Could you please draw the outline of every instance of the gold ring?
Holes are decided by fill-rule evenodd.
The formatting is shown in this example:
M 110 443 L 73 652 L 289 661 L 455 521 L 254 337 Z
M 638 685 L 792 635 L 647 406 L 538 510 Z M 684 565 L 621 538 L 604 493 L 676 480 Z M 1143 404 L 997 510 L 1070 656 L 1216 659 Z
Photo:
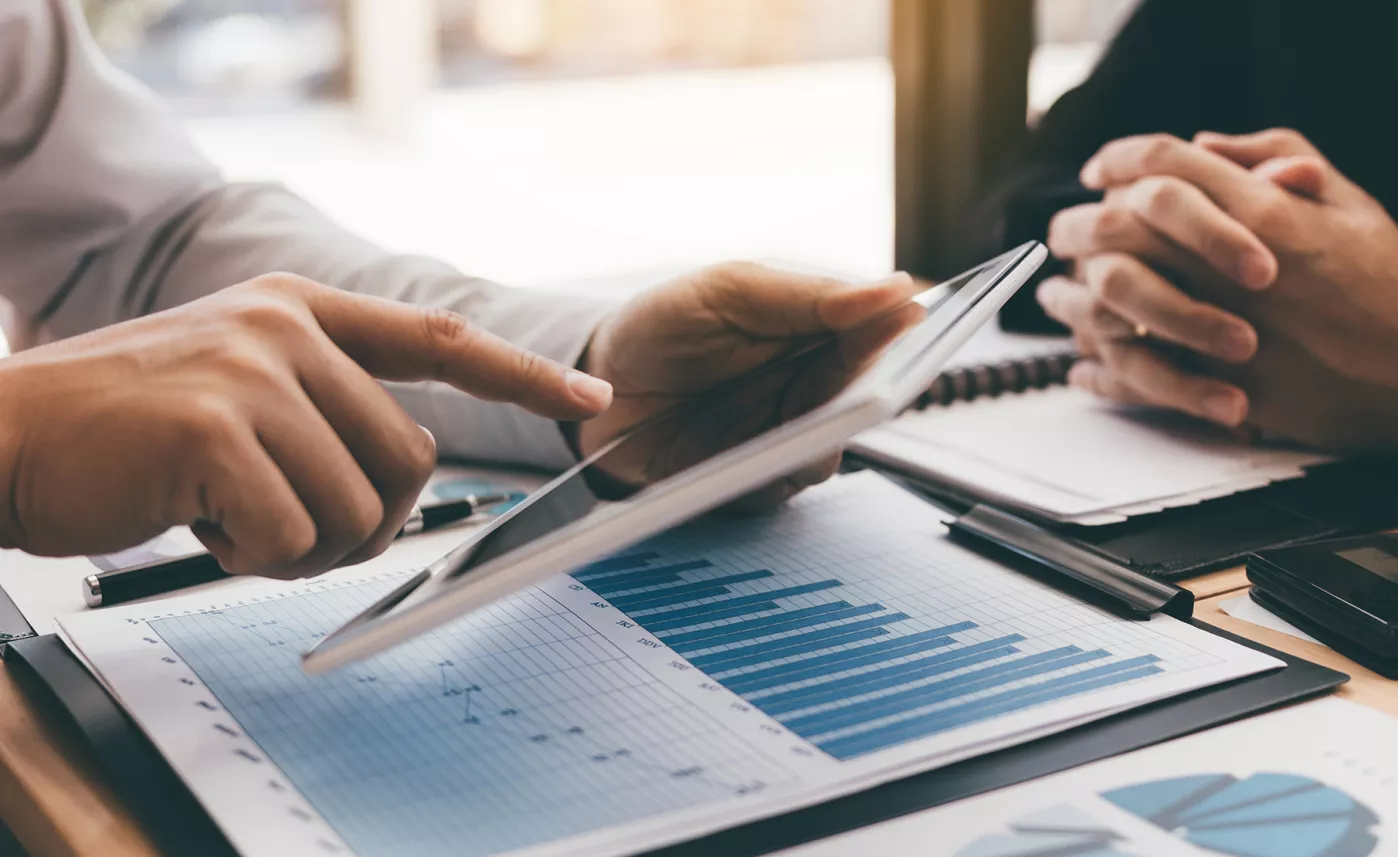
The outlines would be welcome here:
M 1150 331 L 1145 325 L 1138 323 L 1134 327 L 1133 333 L 1136 338 L 1143 339 L 1150 336 Z

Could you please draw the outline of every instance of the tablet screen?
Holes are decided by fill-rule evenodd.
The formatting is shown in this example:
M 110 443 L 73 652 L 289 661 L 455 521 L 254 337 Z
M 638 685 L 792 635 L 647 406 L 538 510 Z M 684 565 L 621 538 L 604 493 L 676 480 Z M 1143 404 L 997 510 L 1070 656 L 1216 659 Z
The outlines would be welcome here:
M 791 352 L 757 370 L 679 404 L 638 426 L 575 467 L 449 556 L 438 575 L 441 583 L 460 578 L 484 564 L 589 516 L 603 501 L 621 499 L 634 491 L 677 475 L 771 429 L 822 407 L 863 378 L 880 373 L 896 384 L 899 374 L 919 364 L 910 349 L 927 348 L 937 340 L 901 336 L 929 321 L 942 331 L 1023 258 L 1023 247 L 922 292 L 912 302 L 846 332 L 797 344 Z M 759 506 L 788 492 L 794 486 L 775 485 L 749 499 Z

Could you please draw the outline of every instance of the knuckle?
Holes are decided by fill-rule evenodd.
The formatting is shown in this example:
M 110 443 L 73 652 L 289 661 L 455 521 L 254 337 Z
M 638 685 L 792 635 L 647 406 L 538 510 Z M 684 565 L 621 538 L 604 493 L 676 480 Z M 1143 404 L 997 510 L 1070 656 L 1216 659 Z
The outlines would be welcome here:
M 1119 316 L 1109 307 L 1100 301 L 1093 301 L 1088 310 L 1087 317 L 1089 325 L 1100 334 L 1105 334 L 1121 326 L 1122 323 Z
M 279 376 L 277 365 L 266 349 L 260 348 L 247 337 L 229 337 L 220 344 L 215 359 L 220 375 L 244 385 L 265 387 L 275 383 Z
M 429 373 L 430 378 L 437 379 L 446 375 L 448 363 L 445 355 L 471 350 L 480 331 L 470 325 L 462 314 L 445 308 L 431 308 L 421 314 L 422 333 L 427 353 L 434 356 Z
M 279 571 L 291 568 L 311 554 L 317 544 L 317 534 L 315 528 L 308 521 L 302 522 L 286 521 L 264 549 L 264 558 L 265 570 Z
M 1156 221 L 1170 217 L 1183 205 L 1186 189 L 1181 181 L 1165 177 L 1157 177 L 1144 181 L 1142 189 L 1142 204 L 1144 213 L 1149 219 Z
M 1297 145 L 1308 145 L 1308 141 L 1299 131 L 1289 127 L 1277 127 L 1264 131 L 1264 141 L 1275 144 L 1289 144 L 1293 147 Z
M 461 314 L 446 308 L 432 308 L 422 312 L 422 333 L 429 346 L 435 349 L 459 348 L 469 344 L 473 329 Z
M 1288 232 L 1292 219 L 1292 208 L 1280 194 L 1268 193 L 1264 198 L 1256 202 L 1249 218 L 1250 224 L 1255 231 L 1263 235 L 1276 236 Z
M 1139 158 L 1139 165 L 1145 172 L 1157 172 L 1167 168 L 1173 162 L 1178 146 L 1182 144 L 1179 139 L 1167 134 L 1153 134 L 1145 136 L 1142 140 Z
M 1113 246 L 1128 234 L 1134 217 L 1128 212 L 1114 206 L 1106 205 L 1101 208 L 1093 219 L 1090 230 L 1090 238 L 1095 246 L 1100 247 Z
M 201 391 L 193 394 L 184 403 L 182 409 L 185 441 L 201 451 L 221 446 L 233 438 L 237 433 L 242 418 L 237 406 L 224 395 L 209 391 Z
M 1134 286 L 1134 268 L 1124 257 L 1113 256 L 1103 258 L 1092 268 L 1089 285 L 1099 304 L 1118 304 L 1129 298 Z
M 313 525 L 308 522 L 302 525 L 284 527 L 275 549 L 275 564 L 280 565 L 291 565 L 309 555 L 315 548 L 317 541 L 317 534 Z
M 244 330 L 265 334 L 269 333 L 277 336 L 302 335 L 307 332 L 310 324 L 306 311 L 281 297 L 264 293 L 252 293 L 236 305 L 231 314 L 236 324 Z
M 383 522 L 385 513 L 383 502 L 374 491 L 366 489 L 352 494 L 346 504 L 344 512 L 344 533 L 358 545 L 369 539 Z
M 749 260 L 731 260 L 719 263 L 708 268 L 708 273 L 719 280 L 741 282 L 751 279 L 764 269 L 762 265 Z
M 267 292 L 279 295 L 293 295 L 303 293 L 305 289 L 316 288 L 321 288 L 319 283 L 297 274 L 281 271 L 275 271 L 258 276 L 242 284 L 250 290 Z
M 413 439 L 403 444 L 402 454 L 406 470 L 414 481 L 423 482 L 431 475 L 437 464 L 437 448 L 434 439 L 425 431 L 416 428 L 410 433 Z
M 516 352 L 516 373 L 520 383 L 525 387 L 529 387 L 539 381 L 544 373 L 545 366 L 540 356 L 531 351 L 521 349 Z
M 1242 237 L 1227 230 L 1218 229 L 1206 232 L 1202 237 L 1202 250 L 1204 257 L 1224 267 L 1226 274 L 1237 270 L 1239 261 L 1248 254 L 1250 248 Z

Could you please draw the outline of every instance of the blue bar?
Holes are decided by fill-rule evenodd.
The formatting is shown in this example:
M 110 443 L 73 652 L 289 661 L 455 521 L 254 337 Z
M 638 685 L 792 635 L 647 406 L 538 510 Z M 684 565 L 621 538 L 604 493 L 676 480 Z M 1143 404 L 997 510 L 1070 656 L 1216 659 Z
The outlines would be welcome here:
M 912 683 L 936 675 L 977 665 L 1018 653 L 1013 646 L 1002 645 L 973 652 L 958 650 L 927 658 L 798 688 L 761 699 L 748 699 L 769 715 L 774 716 L 817 705 L 821 705 Z
M 975 627 L 973 623 L 966 622 L 893 639 L 857 649 L 831 653 L 736 676 L 724 684 L 739 693 L 739 684 L 745 688 L 748 682 L 758 683 L 781 677 L 791 681 L 805 680 L 839 671 L 857 668 L 897 657 L 904 657 L 952 644 L 955 640 L 945 635 Z M 1017 636 L 1008 642 L 1020 642 L 1023 638 Z
M 816 735 L 899 714 L 914 709 L 953 700 L 974 692 L 1064 669 L 1075 664 L 1110 656 L 1108 652 L 1101 650 L 1082 652 L 1072 645 L 987 667 L 970 673 L 849 705 L 783 721 L 786 726 L 804 736 Z
M 733 584 L 772 577 L 773 573 L 767 570 L 763 570 L 711 579 L 682 586 L 660 589 L 610 600 L 613 605 L 623 610 L 651 603 L 662 604 L 674 604 L 696 599 L 701 596 L 677 597 L 692 593 L 722 587 L 727 584 Z
M 587 586 L 594 592 L 606 598 L 613 593 L 655 586 L 685 582 L 678 574 L 666 572 L 653 572 L 643 571 L 631 572 L 588 582 Z
M 846 626 L 830 628 L 720 652 L 695 658 L 688 658 L 691 664 L 712 674 L 746 667 L 885 635 L 887 630 L 880 627 L 868 631 L 850 632 Z
M 655 621 L 666 621 L 697 616 L 719 606 L 734 606 L 801 595 L 838 587 L 842 584 L 837 580 L 828 580 L 810 584 L 785 588 L 757 594 L 732 598 L 723 601 L 686 607 L 675 610 L 644 615 L 650 611 L 633 612 L 633 617 L 643 624 Z
M 795 620 L 766 628 L 759 628 L 743 633 L 737 633 L 724 637 L 670 646 L 682 653 L 753 640 L 779 633 L 809 628 L 885 609 L 880 604 L 861 607 L 852 607 L 816 616 Z M 855 623 L 840 625 L 835 627 L 846 630 L 856 630 L 868 627 L 879 627 L 909 618 L 906 614 L 896 613 Z
M 642 627 L 653 633 L 680 628 L 693 627 L 700 624 L 770 611 L 778 610 L 779 606 L 775 602 L 769 601 L 728 606 L 728 600 L 711 603 L 714 609 L 697 617 L 680 618 L 662 622 L 644 622 Z
M 811 617 L 824 616 L 853 608 L 847 601 L 838 601 L 810 607 L 784 611 L 780 615 L 679 634 L 660 635 L 660 639 L 673 647 L 724 636 L 734 632 L 744 632 L 758 630 Z M 882 605 L 873 605 L 873 610 L 883 610 Z
M 822 750 L 842 760 L 905 742 L 922 738 L 968 724 L 1094 690 L 1119 684 L 1163 672 L 1160 667 L 1152 665 L 1129 667 L 1140 658 L 1067 676 L 1038 685 L 1014 690 L 952 708 L 937 711 L 839 738 L 819 745 Z
M 637 570 L 617 571 L 610 571 L 588 576 L 589 586 L 593 586 L 593 581 L 598 585 L 606 585 L 625 577 L 665 574 L 677 574 L 681 572 L 695 570 L 712 567 L 712 562 L 705 560 L 692 561 Z
M 711 586 L 703 589 L 692 590 L 687 587 L 680 587 L 676 589 L 674 594 L 661 598 L 657 597 L 654 603 L 648 605 L 656 608 L 672 606 L 698 600 L 717 597 L 730 594 L 731 590 L 722 586 Z
M 611 558 L 599 561 L 572 572 L 573 577 L 581 579 L 591 575 L 636 568 L 647 565 L 650 560 L 659 556 L 658 552 L 643 552 L 624 556 Z

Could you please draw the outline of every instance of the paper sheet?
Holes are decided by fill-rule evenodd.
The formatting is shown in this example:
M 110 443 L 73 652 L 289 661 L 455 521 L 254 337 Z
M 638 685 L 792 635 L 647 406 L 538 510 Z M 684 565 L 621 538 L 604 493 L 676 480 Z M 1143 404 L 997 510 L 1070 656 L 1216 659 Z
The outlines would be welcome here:
M 844 857 L 851 854 L 876 854 L 882 857 L 1049 857 L 1216 857 L 1230 854 L 1251 857 L 1378 857 L 1395 854 L 1398 837 L 1398 723 L 1379 712 L 1334 699 L 1309 703 L 1020 785 L 780 852 L 782 857 Z
M 1332 456 L 1285 447 L 1243 444 L 1226 432 L 1181 416 L 1111 405 L 1078 390 L 1059 387 L 954 404 L 907 415 L 857 437 L 850 448 L 907 472 L 968 487 L 976 494 L 991 497 L 1058 521 L 1090 525 L 1120 522 L 1130 516 L 1198 502 L 1304 475 L 1304 467 L 1332 460 Z
M 1246 595 L 1219 603 L 1219 607 L 1226 614 L 1243 621 L 1314 643 L 1321 644 L 1315 638 L 1268 610 Z
M 309 583 L 297 589 L 242 590 L 235 601 L 194 597 L 63 619 L 68 635 L 180 772 L 244 855 L 350 852 L 361 855 L 625 854 L 801 806 L 1063 729 L 1159 698 L 1279 666 L 1279 662 L 1164 616 L 1140 623 L 1116 618 L 994 564 L 946 540 L 944 529 L 927 505 L 872 473 L 862 473 L 813 489 L 769 517 L 699 521 L 500 603 L 366 662 L 325 677 L 300 672 L 297 654 L 402 577 L 397 574 L 359 584 Z

